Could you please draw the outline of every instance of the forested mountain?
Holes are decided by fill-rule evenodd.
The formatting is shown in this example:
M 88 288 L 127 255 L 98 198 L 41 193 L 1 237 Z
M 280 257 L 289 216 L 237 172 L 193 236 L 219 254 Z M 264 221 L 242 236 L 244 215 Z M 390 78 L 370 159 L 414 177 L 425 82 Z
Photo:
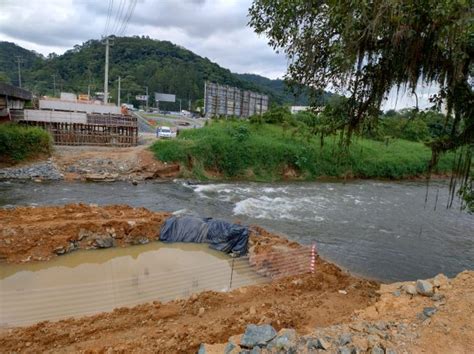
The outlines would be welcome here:
M 297 99 L 287 91 L 283 80 L 272 80 L 257 75 L 245 74 L 235 74 L 206 58 L 201 57 L 186 49 L 166 41 L 160 41 L 145 37 L 114 37 L 110 49 L 109 90 L 112 95 L 112 100 L 116 101 L 119 75 L 121 79 L 122 101 L 134 101 L 135 95 L 144 94 L 147 86 L 150 94 L 154 92 L 174 93 L 179 98 L 192 101 L 202 98 L 204 94 L 204 80 L 210 81 L 268 94 L 272 103 L 281 104 L 307 104 L 307 95 L 302 95 Z M 90 40 L 60 55 L 50 54 L 47 58 L 8 42 L 0 42 L 0 72 L 4 72 L 10 82 L 14 84 L 18 83 L 16 56 L 23 57 L 22 69 L 23 87 L 31 90 L 38 95 L 54 94 L 54 82 L 56 86 L 56 95 L 61 91 L 87 93 L 88 87 L 92 92 L 103 91 L 104 55 L 105 47 L 100 40 Z

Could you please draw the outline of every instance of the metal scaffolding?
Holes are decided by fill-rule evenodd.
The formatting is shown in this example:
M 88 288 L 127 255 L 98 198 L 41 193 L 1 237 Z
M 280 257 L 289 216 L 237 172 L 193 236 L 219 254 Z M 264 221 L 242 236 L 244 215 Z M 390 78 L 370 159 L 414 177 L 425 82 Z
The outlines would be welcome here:
M 268 109 L 268 96 L 249 91 L 243 91 L 235 87 L 232 87 L 209 82 L 205 82 L 205 90 L 204 107 L 206 117 L 226 116 L 244 117 L 248 117 L 255 114 L 264 114 Z

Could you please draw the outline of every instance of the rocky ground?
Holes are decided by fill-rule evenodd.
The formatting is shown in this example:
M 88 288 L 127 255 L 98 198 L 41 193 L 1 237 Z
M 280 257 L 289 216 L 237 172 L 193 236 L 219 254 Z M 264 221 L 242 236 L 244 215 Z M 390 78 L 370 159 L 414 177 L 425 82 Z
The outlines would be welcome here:
M 256 325 L 250 323 L 243 334 L 230 337 L 226 344 L 201 344 L 198 354 L 213 353 L 337 353 L 345 354 L 360 353 L 382 354 L 405 353 L 471 353 L 474 346 L 474 271 L 464 271 L 451 280 L 441 274 L 432 279 L 386 285 L 382 285 L 379 291 L 380 297 L 375 303 L 364 309 L 356 310 L 349 321 L 325 327 L 317 327 L 307 334 L 299 333 L 293 328 L 282 329 L 278 332 L 269 324 Z
M 48 160 L 20 166 L 10 167 L 4 168 L 0 168 L 0 179 L 11 179 L 34 180 L 40 181 L 43 180 L 60 180 L 64 178 L 64 176 L 57 166 L 50 157 Z
M 142 145 L 136 147 L 124 148 L 81 146 L 56 146 L 52 157 L 40 162 L 28 162 L 10 167 L 0 168 L 0 179 L 26 179 L 38 181 L 47 180 L 58 180 L 62 179 L 74 181 L 110 181 L 123 180 L 135 182 L 147 179 L 164 178 L 172 178 L 178 176 L 180 172 L 180 165 L 163 163 L 154 159 L 152 152 L 148 150 L 149 145 Z

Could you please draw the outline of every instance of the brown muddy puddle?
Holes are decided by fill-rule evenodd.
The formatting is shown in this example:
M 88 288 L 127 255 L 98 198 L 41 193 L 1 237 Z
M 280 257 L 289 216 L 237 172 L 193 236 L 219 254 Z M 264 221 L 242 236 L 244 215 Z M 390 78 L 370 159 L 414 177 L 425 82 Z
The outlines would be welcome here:
M 0 327 L 8 327 L 29 324 L 44 320 L 55 320 L 75 316 L 82 316 L 112 310 L 118 307 L 135 305 L 155 300 L 166 301 L 186 297 L 194 293 L 206 290 L 227 291 L 232 288 L 263 282 L 265 278 L 257 275 L 249 266 L 247 258 L 233 259 L 223 253 L 210 249 L 205 244 L 164 244 L 157 241 L 149 244 L 124 248 L 115 248 L 100 250 L 79 251 L 55 258 L 48 262 L 0 266 Z

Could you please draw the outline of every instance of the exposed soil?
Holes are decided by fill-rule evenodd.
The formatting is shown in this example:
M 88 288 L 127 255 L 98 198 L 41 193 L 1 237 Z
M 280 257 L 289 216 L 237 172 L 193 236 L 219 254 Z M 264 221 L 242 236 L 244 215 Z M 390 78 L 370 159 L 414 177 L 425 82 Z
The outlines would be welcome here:
M 415 289 L 414 282 L 406 282 L 382 285 L 377 293 L 381 295 L 375 303 L 362 310 L 356 310 L 351 320 L 329 326 L 319 326 L 310 333 L 298 332 L 299 337 L 287 341 L 287 348 L 294 348 L 293 352 L 304 353 L 324 352 L 329 353 L 355 352 L 360 353 L 454 353 L 471 353 L 474 346 L 474 271 L 464 271 L 451 280 L 440 274 L 427 282 L 434 284 L 432 296 L 425 296 L 418 293 L 408 293 L 404 290 L 406 286 L 411 286 Z M 223 342 L 219 344 L 205 345 L 206 353 L 222 353 L 227 343 Z M 240 346 L 242 335 L 230 337 L 230 342 Z M 317 351 L 319 343 L 324 343 L 325 350 Z M 345 296 L 349 299 L 353 296 L 350 289 Z M 281 330 L 280 334 L 288 333 L 288 330 Z
M 210 291 L 167 303 L 154 302 L 130 308 L 121 308 L 108 313 L 56 322 L 42 322 L 31 326 L 0 330 L 0 348 L 6 352 L 108 352 L 160 352 L 164 353 L 195 352 L 201 343 L 217 344 L 226 342 L 232 336 L 242 334 L 249 323 L 261 324 L 268 323 L 278 329 L 293 328 L 301 335 L 310 335 L 316 331 L 358 331 L 363 323 L 374 323 L 381 320 L 391 324 L 389 336 L 383 336 L 384 345 L 407 352 L 466 353 L 474 346 L 474 272 L 464 272 L 450 282 L 444 282 L 437 289 L 438 299 L 417 295 L 413 296 L 399 290 L 405 283 L 383 285 L 354 277 L 333 265 L 317 257 L 315 273 L 283 278 L 264 285 L 251 286 L 224 293 Z M 160 226 L 169 214 L 121 205 L 103 206 L 76 204 L 67 206 L 0 209 L 2 228 L 0 232 L 0 256 L 3 262 L 43 261 L 78 248 L 99 248 L 103 246 L 126 246 L 158 239 Z M 303 246 L 270 233 L 260 227 L 252 226 L 250 243 L 250 262 L 262 267 L 269 263 L 276 264 L 285 258 L 272 258 L 276 251 L 296 250 Z M 437 313 L 428 319 L 418 317 L 424 307 L 436 306 Z
M 227 293 L 205 292 L 185 300 L 179 300 L 164 304 L 157 302 L 129 308 L 117 309 L 111 313 L 107 313 L 76 319 L 69 319 L 57 322 L 43 322 L 29 327 L 6 330 L 0 334 L 0 345 L 3 350 L 9 352 L 79 352 L 158 352 L 167 353 L 184 352 L 195 353 L 201 342 L 217 343 L 226 341 L 229 336 L 241 333 L 248 323 L 271 323 L 275 328 L 292 327 L 302 332 L 308 332 L 316 326 L 324 326 L 348 320 L 355 309 L 363 309 L 375 301 L 377 284 L 368 281 L 356 279 L 344 273 L 333 265 L 321 261 L 317 263 L 318 272 L 314 275 L 301 276 L 301 282 L 291 278 L 286 278 L 267 285 L 246 287 Z M 351 298 L 337 292 L 342 288 L 351 289 Z
M 45 261 L 52 257 L 78 249 L 104 248 L 115 246 L 124 246 L 143 243 L 158 239 L 160 226 L 170 214 L 150 211 L 144 208 L 138 208 L 122 205 L 103 206 L 79 204 L 72 204 L 67 206 L 36 207 L 19 207 L 12 209 L 0 209 L 0 218 L 2 226 L 0 232 L 0 261 L 15 263 L 34 261 Z
M 178 164 L 169 164 L 161 162 L 155 159 L 148 145 L 143 145 L 135 147 L 125 148 L 83 146 L 75 147 L 56 146 L 53 155 L 53 161 L 58 167 L 64 175 L 66 180 L 108 181 L 119 180 L 140 180 L 158 178 L 173 178 L 179 175 L 180 167 Z

